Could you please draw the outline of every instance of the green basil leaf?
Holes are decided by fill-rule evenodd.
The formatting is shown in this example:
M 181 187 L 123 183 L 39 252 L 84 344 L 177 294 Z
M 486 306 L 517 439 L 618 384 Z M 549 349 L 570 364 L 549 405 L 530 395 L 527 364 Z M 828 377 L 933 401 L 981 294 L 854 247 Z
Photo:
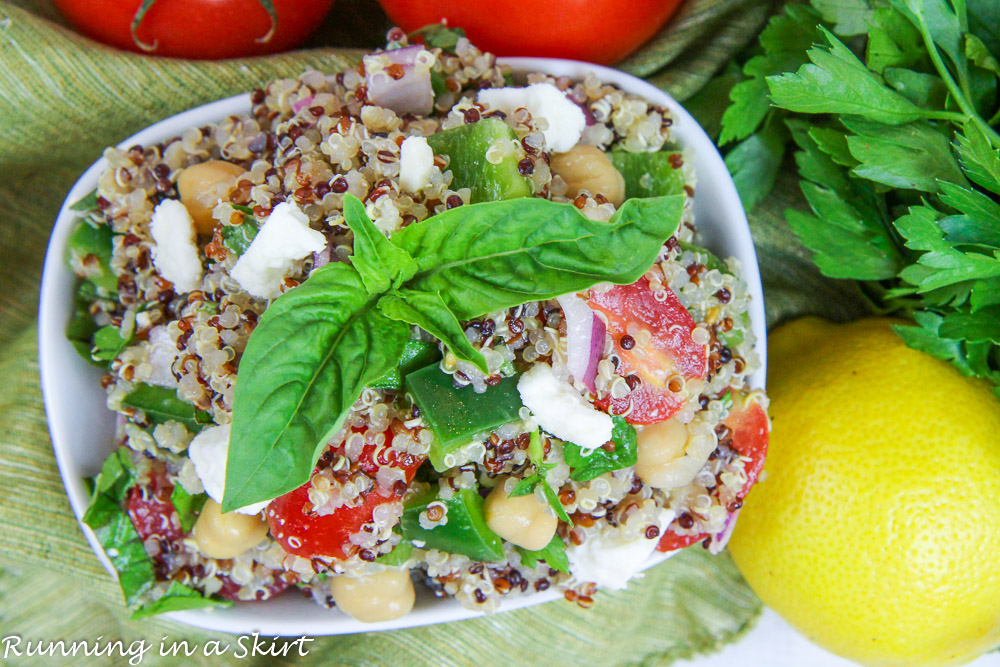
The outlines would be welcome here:
M 201 593 L 176 581 L 172 581 L 166 592 L 159 598 L 142 606 L 131 615 L 131 620 L 137 620 L 159 614 L 176 611 L 213 607 L 222 608 L 233 606 L 233 602 L 229 600 L 217 599 L 206 597 Z
M 91 492 L 91 502 L 81 520 L 95 530 L 109 523 L 116 512 L 120 511 L 120 506 L 129 491 L 135 483 L 135 466 L 128 448 L 119 447 L 106 458 L 98 475 L 93 481 Z
M 800 113 L 831 113 L 859 115 L 881 123 L 897 124 L 910 122 L 925 117 L 924 111 L 902 96 L 888 88 L 838 39 L 826 29 L 820 27 L 830 47 L 809 49 L 808 55 L 813 64 L 805 64 L 795 73 L 790 73 L 767 78 L 773 102 L 776 106 Z
M 394 288 L 413 277 L 417 269 L 416 263 L 410 255 L 391 243 L 368 217 L 363 203 L 356 197 L 349 193 L 344 196 L 343 211 L 346 222 L 354 234 L 354 251 L 351 261 L 370 294 L 380 294 Z
M 92 282 L 100 288 L 111 294 L 117 293 L 117 278 L 110 266 L 113 249 L 113 230 L 106 224 L 95 224 L 89 220 L 81 220 L 73 230 L 68 240 L 68 251 L 77 269 L 81 268 L 84 273 L 81 277 Z
M 585 455 L 580 447 L 572 443 L 564 443 L 564 457 L 566 462 L 573 470 L 570 477 L 575 481 L 586 482 L 612 471 L 636 465 L 637 459 L 637 432 L 623 417 L 613 415 L 614 426 L 612 433 L 612 441 L 616 447 L 610 452 L 603 448 L 595 448 Z
M 265 311 L 241 359 L 234 399 L 232 434 L 227 467 L 223 512 L 273 498 L 291 491 L 307 481 L 320 452 L 331 435 L 341 428 L 347 413 L 365 387 L 395 367 L 410 333 L 407 325 L 379 314 L 356 269 L 343 263 L 331 263 L 315 271 L 303 284 L 281 296 Z
M 488 375 L 489 371 L 486 361 L 481 352 L 470 343 L 461 324 L 445 303 L 440 294 L 406 290 L 401 290 L 384 296 L 378 301 L 378 307 L 383 314 L 389 318 L 417 326 L 443 342 L 457 358 L 472 363 L 483 373 Z
M 91 351 L 90 355 L 92 360 L 97 361 L 113 361 L 128 345 L 133 338 L 125 339 L 120 336 L 120 328 L 110 325 L 99 328 L 94 334 L 94 346 Z
M 373 388 L 394 390 L 399 391 L 403 386 L 405 377 L 411 373 L 438 362 L 442 356 L 436 343 L 421 341 L 410 340 L 406 344 L 396 367 L 385 375 L 372 382 L 369 386 Z
M 551 568 L 561 572 L 569 573 L 569 563 L 565 543 L 558 535 L 554 535 L 551 541 L 541 550 L 530 551 L 519 547 L 515 547 L 521 556 L 521 561 L 526 567 L 534 569 L 537 565 L 538 561 L 543 561 Z
M 153 562 L 147 553 L 139 535 L 126 512 L 117 505 L 114 512 L 110 514 L 106 522 L 94 531 L 118 575 L 119 582 L 126 602 L 130 607 L 136 604 L 146 592 L 151 589 L 155 581 L 155 571 Z
M 176 391 L 169 388 L 141 383 L 135 383 L 134 389 L 122 399 L 122 406 L 136 410 L 141 410 L 152 424 L 162 424 L 168 421 L 176 421 L 182 423 L 189 431 L 196 432 L 200 431 L 204 426 L 212 423 L 212 419 L 209 413 L 199 410 L 193 405 L 177 397 Z
M 589 220 L 571 204 L 560 204 L 536 197 L 460 206 L 398 231 L 391 240 L 417 260 L 419 271 L 405 287 L 426 292 L 439 292 L 450 310 L 462 321 L 533 300 L 548 299 L 602 282 L 629 284 L 640 278 L 654 261 L 664 242 L 678 229 L 685 197 L 676 196 L 626 201 L 608 223 Z
M 192 495 L 185 490 L 181 484 L 175 484 L 171 496 L 171 501 L 178 514 L 182 530 L 186 533 L 191 530 L 208 497 L 207 494 L 203 493 Z

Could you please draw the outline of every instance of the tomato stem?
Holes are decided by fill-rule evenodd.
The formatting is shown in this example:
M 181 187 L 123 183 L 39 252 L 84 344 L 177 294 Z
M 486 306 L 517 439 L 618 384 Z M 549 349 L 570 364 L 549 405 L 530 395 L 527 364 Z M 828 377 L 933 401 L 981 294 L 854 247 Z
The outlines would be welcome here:
M 154 41 L 150 44 L 143 42 L 138 35 L 138 29 L 143 19 L 156 0 L 142 0 L 141 4 L 137 10 L 130 25 L 130 30 L 134 43 L 139 46 L 142 50 L 149 52 L 155 51 L 158 45 L 158 41 L 154 39 Z
M 158 40 L 154 39 L 152 43 L 143 42 L 138 35 L 138 30 L 145 16 L 151 7 L 155 4 L 156 0 L 142 0 L 131 22 L 130 29 L 134 43 L 144 51 L 149 52 L 155 51 L 158 45 Z M 268 31 L 262 36 L 254 39 L 258 43 L 268 43 L 276 33 L 278 22 L 276 11 L 272 0 L 256 0 L 268 14 L 270 20 Z

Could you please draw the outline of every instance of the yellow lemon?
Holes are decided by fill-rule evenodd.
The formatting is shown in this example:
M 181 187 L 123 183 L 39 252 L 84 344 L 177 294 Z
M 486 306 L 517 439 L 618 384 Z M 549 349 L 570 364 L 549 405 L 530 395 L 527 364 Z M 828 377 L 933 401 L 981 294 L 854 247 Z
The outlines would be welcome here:
M 953 366 L 906 347 L 890 328 L 892 321 L 872 318 L 840 326 L 807 317 L 779 328 L 771 334 L 768 390 L 773 427 L 765 480 L 748 496 L 729 548 L 744 576 L 763 601 L 815 642 L 838 654 L 870 666 L 959 665 L 1000 644 L 1000 402 L 985 383 L 965 378 Z

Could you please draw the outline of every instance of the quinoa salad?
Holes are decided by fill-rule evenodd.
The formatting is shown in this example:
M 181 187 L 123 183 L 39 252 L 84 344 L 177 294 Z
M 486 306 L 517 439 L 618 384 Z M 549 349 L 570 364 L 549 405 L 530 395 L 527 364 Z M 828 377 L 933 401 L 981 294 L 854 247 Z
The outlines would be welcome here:
M 653 555 L 699 545 L 717 554 L 725 546 L 744 498 L 762 470 L 769 431 L 766 396 L 747 379 L 759 366 L 740 264 L 700 248 L 691 205 L 696 186 L 692 155 L 672 140 L 670 111 L 590 76 L 580 82 L 537 72 L 520 81 L 457 31 L 437 25 L 413 44 L 398 28 L 389 33 L 387 49 L 366 56 L 355 69 L 273 81 L 250 94 L 251 109 L 158 144 L 107 149 L 97 190 L 73 206 L 80 218 L 70 239 L 70 264 L 80 280 L 68 337 L 86 359 L 106 370 L 100 382 L 117 417 L 115 449 L 92 484 L 92 502 L 84 518 L 103 544 L 136 617 L 298 593 L 365 622 L 389 621 L 409 613 L 420 586 L 483 613 L 497 610 L 505 598 L 555 589 L 583 608 L 592 606 L 597 589 L 623 589 Z

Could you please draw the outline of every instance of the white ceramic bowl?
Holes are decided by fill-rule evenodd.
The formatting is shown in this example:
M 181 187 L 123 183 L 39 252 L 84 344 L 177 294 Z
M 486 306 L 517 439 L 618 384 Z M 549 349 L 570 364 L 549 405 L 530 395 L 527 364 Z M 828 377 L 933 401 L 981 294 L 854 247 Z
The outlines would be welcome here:
M 101 373 L 79 357 L 64 335 L 71 315 L 75 277 L 66 264 L 68 238 L 77 216 L 67 207 L 94 189 L 107 163 L 102 159 L 93 164 L 72 188 L 57 218 L 47 252 L 42 283 L 39 319 L 39 347 L 42 387 L 55 454 L 72 507 L 79 520 L 90 501 L 82 480 L 97 473 L 112 447 L 114 416 L 105 406 L 105 395 L 98 383 Z M 762 366 L 750 379 L 752 386 L 763 387 L 765 378 L 766 346 L 763 298 L 758 265 L 746 217 L 728 170 L 710 139 L 691 116 L 670 96 L 646 82 L 613 69 L 575 61 L 531 58 L 508 58 L 501 61 L 512 66 L 516 76 L 538 71 L 580 79 L 589 73 L 671 110 L 675 121 L 671 131 L 678 143 L 694 150 L 697 179 L 695 202 L 696 222 L 705 244 L 719 255 L 739 258 L 752 299 L 750 313 Z M 289 594 L 264 603 L 243 603 L 226 610 L 198 610 L 170 613 L 171 619 L 200 628 L 244 634 L 256 631 L 266 635 L 329 635 L 402 628 L 470 618 L 479 613 L 462 608 L 456 601 L 437 599 L 424 590 L 411 614 L 392 622 L 363 624 L 336 610 L 327 611 L 308 600 Z M 201 126 L 250 109 L 249 95 L 239 95 L 192 109 L 155 124 L 122 142 L 119 146 L 146 145 L 177 136 L 187 128 Z M 561 594 L 548 591 L 503 602 L 504 611 L 554 600 Z M 113 576 L 114 571 L 89 526 L 80 525 L 98 557 Z M 666 555 L 654 554 L 645 567 L 664 561 Z

